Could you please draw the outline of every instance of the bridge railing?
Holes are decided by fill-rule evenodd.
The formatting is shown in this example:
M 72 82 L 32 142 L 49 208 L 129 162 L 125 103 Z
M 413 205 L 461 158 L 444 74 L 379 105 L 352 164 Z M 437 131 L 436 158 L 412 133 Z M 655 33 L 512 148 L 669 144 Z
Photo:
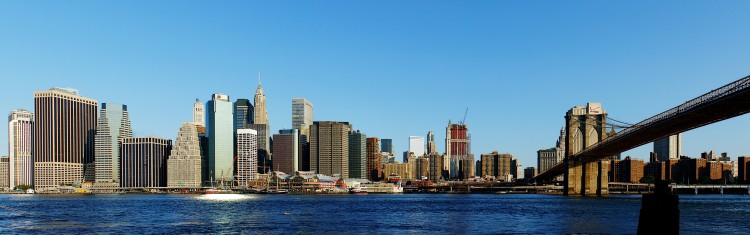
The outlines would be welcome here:
M 613 136 L 609 136 L 601 141 L 581 151 L 576 154 L 581 154 L 608 142 L 621 138 L 633 132 L 637 131 L 654 123 L 673 117 L 704 103 L 713 101 L 731 95 L 735 92 L 747 89 L 750 85 L 750 75 L 743 78 L 711 91 L 703 95 L 688 101 L 680 105 L 646 119 L 623 130 L 617 133 Z

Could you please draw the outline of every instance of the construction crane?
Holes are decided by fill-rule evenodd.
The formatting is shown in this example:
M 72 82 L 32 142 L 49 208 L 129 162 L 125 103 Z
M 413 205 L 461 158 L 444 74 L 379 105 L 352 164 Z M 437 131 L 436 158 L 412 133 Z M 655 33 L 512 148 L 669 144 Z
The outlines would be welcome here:
M 468 113 L 468 108 L 469 110 L 468 106 L 465 112 L 464 116 L 461 122 L 462 125 L 466 124 L 465 123 L 466 117 Z

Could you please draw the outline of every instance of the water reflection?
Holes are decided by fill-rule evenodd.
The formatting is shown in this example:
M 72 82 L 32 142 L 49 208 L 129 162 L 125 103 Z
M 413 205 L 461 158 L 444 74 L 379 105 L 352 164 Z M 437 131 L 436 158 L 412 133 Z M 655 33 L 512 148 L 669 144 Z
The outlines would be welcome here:
M 256 197 L 254 195 L 240 194 L 204 194 L 206 195 L 201 195 L 195 198 L 199 199 L 197 200 L 218 201 L 242 201 L 252 199 Z

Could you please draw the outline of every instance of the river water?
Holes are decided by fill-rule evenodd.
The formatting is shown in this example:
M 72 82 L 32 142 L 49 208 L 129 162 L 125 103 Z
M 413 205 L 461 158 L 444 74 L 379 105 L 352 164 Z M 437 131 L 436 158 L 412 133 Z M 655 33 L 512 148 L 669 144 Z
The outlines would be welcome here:
M 282 233 L 325 234 L 405 234 L 488 234 L 511 233 L 557 234 L 570 233 L 605 233 L 632 234 L 636 233 L 641 196 L 569 197 L 554 195 L 413 194 L 395 195 L 75 195 L 0 195 L 0 234 L 59 233 L 73 234 L 92 233 L 138 234 L 189 233 L 246 233 L 277 234 Z M 750 195 L 680 195 L 681 229 L 683 234 L 747 234 L 750 229 Z

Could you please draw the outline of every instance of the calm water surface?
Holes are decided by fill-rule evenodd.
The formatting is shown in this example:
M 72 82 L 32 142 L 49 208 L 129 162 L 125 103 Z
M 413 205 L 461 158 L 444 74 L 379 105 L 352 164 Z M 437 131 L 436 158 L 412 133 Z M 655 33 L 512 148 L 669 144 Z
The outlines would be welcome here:
M 611 196 L 603 198 L 568 197 L 553 195 L 489 195 L 405 194 L 401 195 L 298 195 L 88 195 L 84 196 L 12 195 L 0 195 L 0 234 L 23 233 L 126 233 L 130 234 L 177 233 L 315 233 L 365 233 L 372 234 L 431 233 L 470 234 L 527 233 L 607 233 L 632 234 L 636 232 L 640 205 L 640 196 Z M 681 231 L 687 234 L 747 234 L 750 229 L 750 196 L 734 195 L 680 195 Z

